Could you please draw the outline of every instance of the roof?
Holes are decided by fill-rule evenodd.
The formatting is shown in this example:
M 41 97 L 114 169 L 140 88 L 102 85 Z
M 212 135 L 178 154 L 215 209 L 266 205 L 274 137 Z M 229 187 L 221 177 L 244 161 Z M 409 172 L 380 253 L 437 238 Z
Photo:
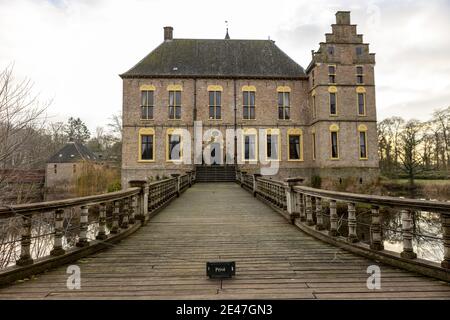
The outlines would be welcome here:
M 47 160 L 47 163 L 66 163 L 82 161 L 84 160 L 89 161 L 96 161 L 97 158 L 92 151 L 82 144 L 75 142 L 69 142 L 57 152 Z
M 275 45 L 274 41 L 270 40 L 196 39 L 172 39 L 164 42 L 151 52 L 131 69 L 121 75 L 122 78 L 146 77 L 210 77 L 233 78 L 284 78 L 288 79 L 305 77 L 304 69 Z

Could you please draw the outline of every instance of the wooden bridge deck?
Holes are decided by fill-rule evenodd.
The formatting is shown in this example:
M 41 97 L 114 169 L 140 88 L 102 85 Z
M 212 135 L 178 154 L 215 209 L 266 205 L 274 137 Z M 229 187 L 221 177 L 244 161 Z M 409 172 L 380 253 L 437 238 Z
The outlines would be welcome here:
M 145 226 L 116 246 L 77 262 L 81 269 L 81 290 L 68 290 L 66 286 L 67 275 L 65 266 L 36 276 L 30 280 L 1 288 L 0 299 L 68 299 L 208 299 L 275 298 L 326 299 L 330 298 L 371 299 L 433 298 L 450 299 L 450 286 L 442 282 L 380 264 L 381 270 L 381 290 L 368 290 L 366 284 L 368 266 L 376 263 L 314 239 L 303 233 L 278 214 L 233 183 L 210 184 L 196 184 L 156 216 Z M 235 260 L 237 265 L 235 278 L 231 280 L 209 280 L 205 274 L 205 262 L 214 260 Z

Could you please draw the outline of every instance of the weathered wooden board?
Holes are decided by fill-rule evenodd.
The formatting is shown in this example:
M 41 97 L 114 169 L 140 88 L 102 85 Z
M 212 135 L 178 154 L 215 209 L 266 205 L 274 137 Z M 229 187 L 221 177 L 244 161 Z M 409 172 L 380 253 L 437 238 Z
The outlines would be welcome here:
M 196 184 L 172 203 L 140 230 L 115 246 L 77 262 L 81 270 L 81 290 L 68 290 L 66 284 L 68 275 L 64 266 L 23 282 L 0 288 L 0 299 L 265 299 L 450 299 L 450 286 L 446 283 L 377 263 L 355 255 L 316 240 L 301 232 L 278 214 L 233 183 Z M 211 280 L 207 278 L 205 269 L 206 261 L 236 261 L 236 277 L 230 280 Z M 381 290 L 367 290 L 367 266 L 377 264 L 381 267 Z

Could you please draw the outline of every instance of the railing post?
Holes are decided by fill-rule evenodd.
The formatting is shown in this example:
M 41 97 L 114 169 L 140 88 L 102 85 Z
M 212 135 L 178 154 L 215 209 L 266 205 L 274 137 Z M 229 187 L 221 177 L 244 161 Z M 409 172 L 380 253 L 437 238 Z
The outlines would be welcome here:
M 450 269 L 450 214 L 443 213 L 441 214 L 442 228 L 443 239 L 444 251 L 444 258 L 440 265 L 444 268 L 449 269 Z
M 113 218 L 112 227 L 110 232 L 113 234 L 115 234 L 119 233 L 119 228 L 120 230 L 119 224 L 120 206 L 120 201 L 116 200 L 115 202 L 114 200 Z
M 301 193 L 299 193 L 299 211 L 300 221 L 306 221 L 305 204 L 304 202 L 305 194 Z
M 358 241 L 356 230 L 357 226 L 356 213 L 355 204 L 353 203 L 348 203 L 348 242 L 353 243 L 359 242 Z
M 79 230 L 79 239 L 77 243 L 76 244 L 77 247 L 84 247 L 88 245 L 89 245 L 87 237 L 88 225 L 88 214 L 89 208 L 87 205 L 83 205 L 82 207 L 81 205 L 80 225 Z
M 262 175 L 260 174 L 256 174 L 256 173 L 252 175 L 253 181 L 253 196 L 256 197 L 257 193 L 258 189 L 257 191 L 257 178 Z
M 96 237 L 97 240 L 103 240 L 107 239 L 108 236 L 106 234 L 106 203 L 100 203 L 99 206 L 99 229 L 98 233 Z
M 306 224 L 309 226 L 315 225 L 314 224 L 312 212 L 312 200 L 311 196 L 307 195 L 306 196 Z
M 123 199 L 123 215 L 122 222 L 120 227 L 123 229 L 124 229 L 128 228 L 129 222 L 129 198 L 127 197 Z
M 144 223 L 149 213 L 149 185 L 146 183 L 145 182 L 143 189 L 143 202 L 141 207 L 142 211 L 140 217 L 139 217 L 142 223 Z
M 336 201 L 334 200 L 330 200 L 329 204 L 330 216 L 330 228 L 329 235 L 335 237 L 338 235 L 337 228 L 338 217 L 337 214 Z
M 134 224 L 135 222 L 135 217 L 137 205 L 137 198 L 134 194 L 131 198 L 130 214 L 129 217 L 129 224 Z
M 322 199 L 318 197 L 317 196 L 315 201 L 316 207 L 316 230 L 323 230 L 324 228 L 323 220 L 322 203 Z
M 377 206 L 372 206 L 371 209 L 371 224 L 370 228 L 371 238 L 371 242 L 370 247 L 371 249 L 379 251 L 384 249 L 384 246 L 382 240 L 381 229 L 381 225 L 379 211 L 379 207 Z
M 54 236 L 54 240 L 53 249 L 51 250 L 50 255 L 55 256 L 63 255 L 65 252 L 62 245 L 63 231 L 63 229 L 64 209 L 56 209 L 54 214 L 55 218 Z
M 23 216 L 22 219 L 21 248 L 20 257 L 16 262 L 16 265 L 21 266 L 23 266 L 33 264 L 33 260 L 31 256 L 31 220 L 32 216 L 30 215 L 28 216 Z
M 188 177 L 188 186 L 191 187 L 192 185 L 192 171 L 187 171 Z
M 288 178 L 284 180 L 285 182 L 285 189 L 286 205 L 286 209 L 291 218 L 292 223 L 294 223 L 296 218 L 299 216 L 298 211 L 297 205 L 298 199 L 298 194 L 295 192 L 294 187 L 297 183 L 303 181 L 303 179 L 295 178 Z
M 244 176 L 246 173 L 245 171 L 241 171 L 240 174 L 240 184 L 242 188 L 244 185 Z
M 413 259 L 417 258 L 417 254 L 414 252 L 412 242 L 413 236 L 412 232 L 413 227 L 412 220 L 412 215 L 411 211 L 406 209 L 402 209 L 401 211 L 402 227 L 403 246 L 403 250 L 401 253 L 401 257 L 409 259 Z

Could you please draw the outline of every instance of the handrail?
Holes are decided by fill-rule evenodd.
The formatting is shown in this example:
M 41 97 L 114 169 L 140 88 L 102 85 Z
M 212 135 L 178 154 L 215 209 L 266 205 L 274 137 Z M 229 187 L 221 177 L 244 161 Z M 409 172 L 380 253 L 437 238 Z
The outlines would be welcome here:
M 431 211 L 446 214 L 450 214 L 450 202 L 401 198 L 389 196 L 369 195 L 335 191 L 319 189 L 303 186 L 293 186 L 294 190 L 311 196 L 343 201 L 361 203 L 365 203 L 373 205 L 383 206 L 395 208 L 402 208 L 425 211 Z
M 156 213 L 175 198 L 195 181 L 195 172 L 191 172 L 167 179 L 152 182 L 142 181 L 129 181 L 129 189 L 104 194 L 66 199 L 8 206 L 0 208 L 0 247 L 0 284 L 10 282 L 41 271 L 58 264 L 67 262 L 90 254 L 105 247 L 104 242 L 115 242 L 127 236 L 144 224 Z M 43 244 L 45 249 L 41 250 Z
M 388 196 L 369 195 L 318 189 L 296 184 L 304 179 L 298 178 L 291 178 L 284 181 L 271 180 L 256 174 L 251 175 L 244 172 L 236 171 L 236 181 L 241 185 L 279 212 L 302 230 L 317 238 L 370 258 L 377 259 L 386 263 L 447 281 L 450 281 L 450 202 L 399 198 Z M 439 215 L 442 226 L 442 239 L 434 236 L 434 240 L 441 241 L 444 248 L 444 257 L 440 264 L 431 261 L 418 258 L 413 245 L 413 235 L 414 237 L 413 220 L 415 211 L 433 212 Z M 401 217 L 401 230 L 403 250 L 400 254 L 384 249 L 384 230 L 380 214 L 380 207 L 394 208 Z M 358 203 L 369 205 L 370 223 L 360 223 L 357 219 L 356 211 Z M 370 227 L 370 245 L 360 242 L 357 232 L 362 225 Z M 345 205 L 347 209 L 343 216 L 338 215 L 338 201 Z M 346 230 L 341 228 L 339 220 L 347 222 Z M 329 214 L 324 214 L 326 209 Z M 340 235 L 342 231 L 345 237 Z

